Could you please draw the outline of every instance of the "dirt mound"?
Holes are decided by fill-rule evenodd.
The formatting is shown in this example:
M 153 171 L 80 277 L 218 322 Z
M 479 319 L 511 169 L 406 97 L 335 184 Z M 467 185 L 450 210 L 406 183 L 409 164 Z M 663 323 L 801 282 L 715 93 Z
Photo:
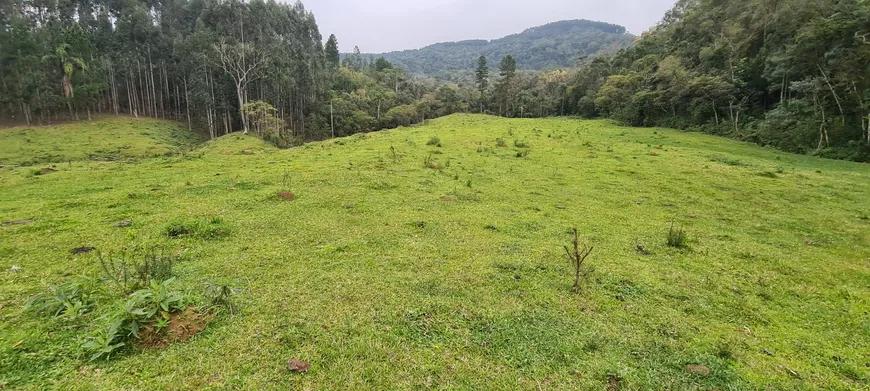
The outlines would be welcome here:
M 196 312 L 192 307 L 188 307 L 184 311 L 172 313 L 167 326 L 160 328 L 157 327 L 157 321 L 152 322 L 140 331 L 140 339 L 138 343 L 140 347 L 148 349 L 161 348 L 165 348 L 174 343 L 186 342 L 206 328 L 207 324 L 211 320 L 211 316 Z
M 289 200 L 294 200 L 297 198 L 295 194 L 287 191 L 277 192 L 277 196 L 282 199 Z
M 297 359 L 290 359 L 287 365 L 289 370 L 293 372 L 300 373 L 306 372 L 311 369 L 311 364 L 305 361 Z

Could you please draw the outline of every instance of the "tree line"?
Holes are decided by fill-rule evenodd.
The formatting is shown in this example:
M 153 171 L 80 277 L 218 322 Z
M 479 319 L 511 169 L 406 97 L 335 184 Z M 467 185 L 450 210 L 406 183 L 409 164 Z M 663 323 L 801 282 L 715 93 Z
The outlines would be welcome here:
M 729 136 L 793 152 L 864 161 L 870 160 L 870 5 L 867 0 L 752 0 L 748 1 L 680 0 L 655 28 L 643 34 L 634 45 L 613 56 L 591 59 L 575 70 L 567 93 L 573 113 L 586 117 L 607 116 L 635 126 L 663 126 Z
M 171 119 L 186 122 L 190 128 L 206 131 L 214 138 L 237 130 L 254 133 L 280 146 L 421 122 L 427 118 L 465 110 L 464 101 L 452 87 L 439 85 L 433 79 L 412 76 L 383 59 L 364 59 L 359 51 L 341 61 L 335 35 L 324 44 L 313 16 L 301 3 L 285 4 L 272 1 L 208 0 L 13 0 L 0 6 L 0 120 L 39 124 L 90 117 L 95 113 Z

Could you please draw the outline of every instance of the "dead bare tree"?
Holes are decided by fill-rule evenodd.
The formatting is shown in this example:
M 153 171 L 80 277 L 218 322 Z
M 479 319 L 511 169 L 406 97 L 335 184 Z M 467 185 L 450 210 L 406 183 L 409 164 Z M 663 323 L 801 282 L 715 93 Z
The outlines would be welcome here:
M 572 290 L 575 294 L 579 293 L 580 287 L 580 282 L 582 271 L 582 267 L 585 260 L 590 254 L 593 251 L 594 247 L 587 247 L 585 244 L 580 248 L 577 229 L 573 228 L 573 252 L 568 246 L 564 246 L 568 260 L 574 270 L 575 278 L 574 284 Z
M 248 134 L 249 126 L 247 118 L 242 108 L 248 101 L 247 87 L 250 82 L 259 78 L 259 69 L 265 63 L 266 58 L 262 50 L 256 50 L 252 45 L 244 43 L 230 44 L 224 41 L 214 46 L 219 59 L 219 66 L 233 79 L 236 89 L 239 107 L 239 112 L 243 127 L 244 134 Z

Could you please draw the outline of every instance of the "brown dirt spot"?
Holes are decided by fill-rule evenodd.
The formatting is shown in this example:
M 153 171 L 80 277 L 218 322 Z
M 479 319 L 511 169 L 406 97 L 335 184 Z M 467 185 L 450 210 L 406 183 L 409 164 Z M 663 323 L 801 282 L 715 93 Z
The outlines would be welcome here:
M 300 373 L 306 372 L 311 369 L 311 364 L 305 361 L 297 359 L 290 359 L 287 364 L 288 369 L 293 372 Z
M 711 372 L 710 368 L 704 365 L 696 364 L 688 364 L 685 368 L 687 372 L 688 372 L 700 375 L 705 376 L 709 375 Z
M 345 203 L 343 206 L 343 208 L 348 209 L 353 209 L 355 207 L 354 204 L 349 203 Z
M 49 167 L 44 167 L 39 170 L 39 174 L 41 174 L 42 175 L 52 173 L 57 171 L 53 168 Z
M 121 228 L 125 227 L 129 227 L 133 225 L 133 222 L 129 220 L 123 220 L 114 225 L 116 226 L 115 227 Z
M 608 375 L 607 380 L 607 386 L 606 390 L 609 391 L 620 391 L 622 388 L 622 380 L 623 379 L 618 376 L 612 375 Z
M 154 321 L 140 330 L 140 338 L 137 344 L 143 348 L 165 348 L 174 343 L 181 343 L 187 341 L 206 328 L 207 324 L 211 320 L 211 316 L 196 312 L 192 307 L 188 307 L 184 311 L 172 313 L 168 324 L 165 328 L 156 328 L 157 321 Z
M 282 191 L 277 193 L 277 196 L 282 199 L 287 200 L 294 200 L 297 198 L 295 194 L 291 192 L 287 191 Z
M 253 155 L 254 153 L 254 151 L 252 150 L 244 150 L 243 149 L 242 154 L 247 155 Z
M 6 226 L 21 225 L 29 224 L 35 221 L 35 219 L 19 219 L 21 220 L 17 220 L 7 221 L 2 223 L 2 226 Z
M 79 247 L 71 249 L 70 253 L 75 255 L 88 253 L 94 251 L 95 249 L 94 247 L 84 246 L 83 247 Z
M 441 200 L 448 202 L 455 202 L 456 200 L 456 198 L 451 196 L 445 195 L 440 196 Z

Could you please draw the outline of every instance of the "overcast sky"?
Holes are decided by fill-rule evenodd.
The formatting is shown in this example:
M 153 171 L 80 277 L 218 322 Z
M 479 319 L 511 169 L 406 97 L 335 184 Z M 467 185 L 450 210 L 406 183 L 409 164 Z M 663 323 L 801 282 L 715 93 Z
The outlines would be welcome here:
M 396 0 L 302 0 L 305 7 L 314 12 L 321 33 L 325 41 L 329 34 L 336 34 L 342 52 L 350 52 L 355 44 L 364 52 L 373 53 L 419 48 L 433 43 L 471 39 L 493 39 L 522 31 L 527 28 L 561 20 L 576 19 L 586 19 L 612 23 L 626 26 L 631 33 L 639 34 L 660 20 L 666 11 L 671 8 L 676 0 Z

